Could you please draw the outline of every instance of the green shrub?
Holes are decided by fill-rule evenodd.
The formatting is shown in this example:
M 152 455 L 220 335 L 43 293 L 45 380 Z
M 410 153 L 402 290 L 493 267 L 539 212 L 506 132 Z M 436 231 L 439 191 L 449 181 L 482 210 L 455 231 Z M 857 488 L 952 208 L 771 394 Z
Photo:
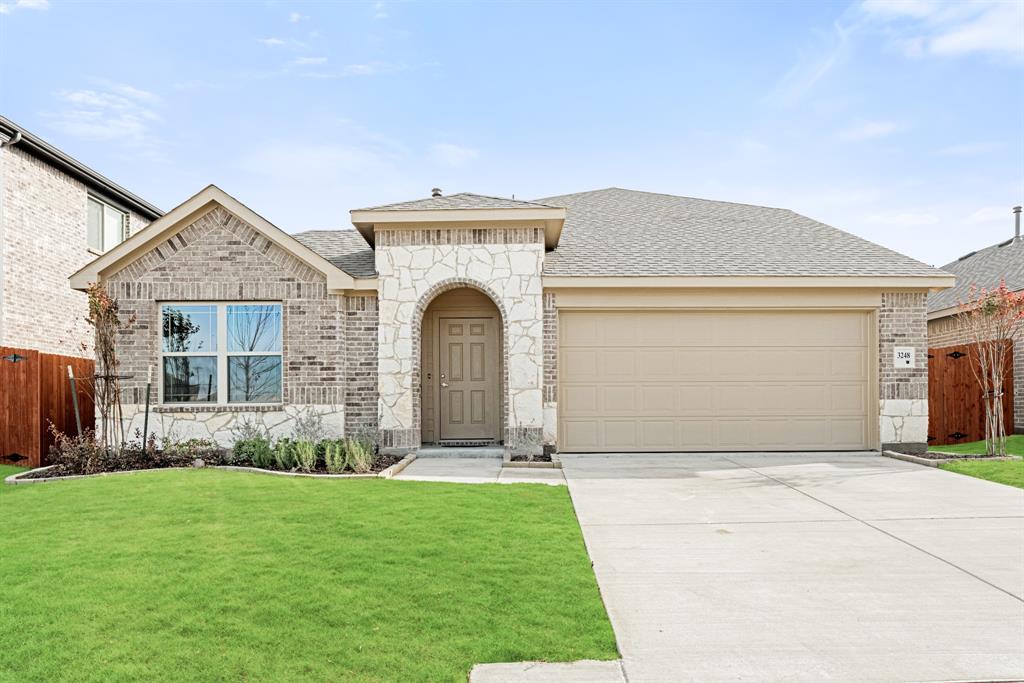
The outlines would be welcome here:
M 288 438 L 284 438 L 277 442 L 274 451 L 274 457 L 275 463 L 278 469 L 286 471 L 292 471 L 295 467 L 295 461 L 294 444 Z
M 165 440 L 163 444 L 163 450 L 156 453 L 153 458 L 153 462 L 149 467 L 184 467 L 191 466 L 196 459 L 202 459 L 206 465 L 216 465 L 221 463 L 223 459 L 221 448 L 213 440 L 193 438 L 184 440 Z M 145 454 L 145 449 L 139 445 L 138 450 Z
M 367 473 L 371 471 L 375 459 L 374 446 L 372 442 L 367 439 L 359 437 L 347 437 L 344 441 L 344 447 L 346 454 L 346 463 L 349 469 L 356 473 Z
M 271 468 L 274 463 L 274 456 L 272 447 L 268 439 L 261 437 L 254 437 L 236 441 L 232 450 L 230 464 L 244 466 L 250 465 L 264 469 Z
M 325 440 L 320 443 L 323 449 L 323 453 L 325 468 L 330 474 L 340 474 L 344 472 L 346 468 L 346 454 L 345 445 L 343 440 Z
M 316 469 L 317 454 L 316 443 L 306 440 L 299 440 L 293 444 L 294 461 L 297 468 L 304 472 L 312 472 Z

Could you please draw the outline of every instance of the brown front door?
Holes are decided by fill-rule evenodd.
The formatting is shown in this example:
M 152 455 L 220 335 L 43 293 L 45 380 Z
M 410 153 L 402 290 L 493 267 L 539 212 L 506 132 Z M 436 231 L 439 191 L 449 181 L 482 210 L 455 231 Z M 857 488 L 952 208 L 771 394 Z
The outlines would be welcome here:
M 499 371 L 496 322 L 494 318 L 439 318 L 440 336 L 440 370 L 438 379 L 440 384 L 440 436 L 442 440 L 498 440 Z

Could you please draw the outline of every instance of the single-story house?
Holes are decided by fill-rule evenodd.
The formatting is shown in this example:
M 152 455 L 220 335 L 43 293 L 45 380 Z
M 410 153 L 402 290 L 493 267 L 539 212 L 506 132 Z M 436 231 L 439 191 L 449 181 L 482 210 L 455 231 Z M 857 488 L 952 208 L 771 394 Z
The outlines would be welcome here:
M 931 348 L 942 348 L 967 344 L 972 341 L 957 324 L 956 315 L 961 303 L 970 302 L 972 287 L 994 289 L 1003 281 L 1009 290 L 1016 292 L 1024 290 L 1024 241 L 1020 234 L 1020 207 L 1015 207 L 1016 221 L 1016 233 L 1014 237 L 998 244 L 969 253 L 942 267 L 942 270 L 953 274 L 956 278 L 955 286 L 936 293 L 928 298 L 928 343 Z M 1016 432 L 1024 434 L 1024 340 L 1017 338 L 1013 346 L 1013 379 L 1014 391 L 1013 420 Z
M 256 421 L 278 435 L 316 414 L 329 432 L 374 432 L 383 451 L 407 452 L 426 444 L 503 444 L 514 453 L 537 453 L 545 446 L 565 452 L 924 449 L 927 437 L 927 292 L 952 287 L 954 276 L 789 210 L 612 188 L 528 201 L 463 193 L 350 211 L 354 229 L 287 234 L 215 186 L 209 186 L 70 277 L 74 289 L 101 281 L 135 323 L 124 330 L 119 342 L 127 413 L 139 424 L 148 367 L 158 367 L 155 409 L 159 430 L 228 442 L 243 421 Z

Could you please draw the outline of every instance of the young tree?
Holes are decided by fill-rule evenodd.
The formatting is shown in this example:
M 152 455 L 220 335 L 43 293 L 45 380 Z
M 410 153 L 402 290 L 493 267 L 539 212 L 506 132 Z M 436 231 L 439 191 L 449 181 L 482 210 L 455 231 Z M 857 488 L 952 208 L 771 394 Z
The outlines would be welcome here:
M 1006 437 L 1003 404 L 1004 377 L 1012 357 L 1013 342 L 1020 336 L 1024 321 L 1024 292 L 1010 292 L 1002 280 L 997 288 L 989 290 L 972 286 L 967 301 L 961 303 L 956 318 L 960 329 L 969 340 L 971 368 L 982 391 L 985 414 L 985 442 L 987 455 L 1006 456 Z
M 87 290 L 89 307 L 88 321 L 95 331 L 95 364 L 96 369 L 94 383 L 95 405 L 100 415 L 99 437 L 102 447 L 116 450 L 125 440 L 120 390 L 119 364 L 116 352 L 116 337 L 123 324 L 120 318 L 118 302 L 106 292 L 105 288 L 98 284 L 91 284 Z

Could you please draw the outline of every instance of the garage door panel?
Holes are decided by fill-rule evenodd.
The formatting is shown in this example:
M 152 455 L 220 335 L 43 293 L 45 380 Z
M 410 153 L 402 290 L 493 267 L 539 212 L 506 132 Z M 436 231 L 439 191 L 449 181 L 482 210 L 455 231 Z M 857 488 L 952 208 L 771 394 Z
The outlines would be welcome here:
M 569 451 L 858 449 L 868 447 L 870 385 L 867 380 L 871 365 L 869 314 L 865 312 L 835 311 L 623 311 L 573 311 L 560 314 L 560 448 Z

